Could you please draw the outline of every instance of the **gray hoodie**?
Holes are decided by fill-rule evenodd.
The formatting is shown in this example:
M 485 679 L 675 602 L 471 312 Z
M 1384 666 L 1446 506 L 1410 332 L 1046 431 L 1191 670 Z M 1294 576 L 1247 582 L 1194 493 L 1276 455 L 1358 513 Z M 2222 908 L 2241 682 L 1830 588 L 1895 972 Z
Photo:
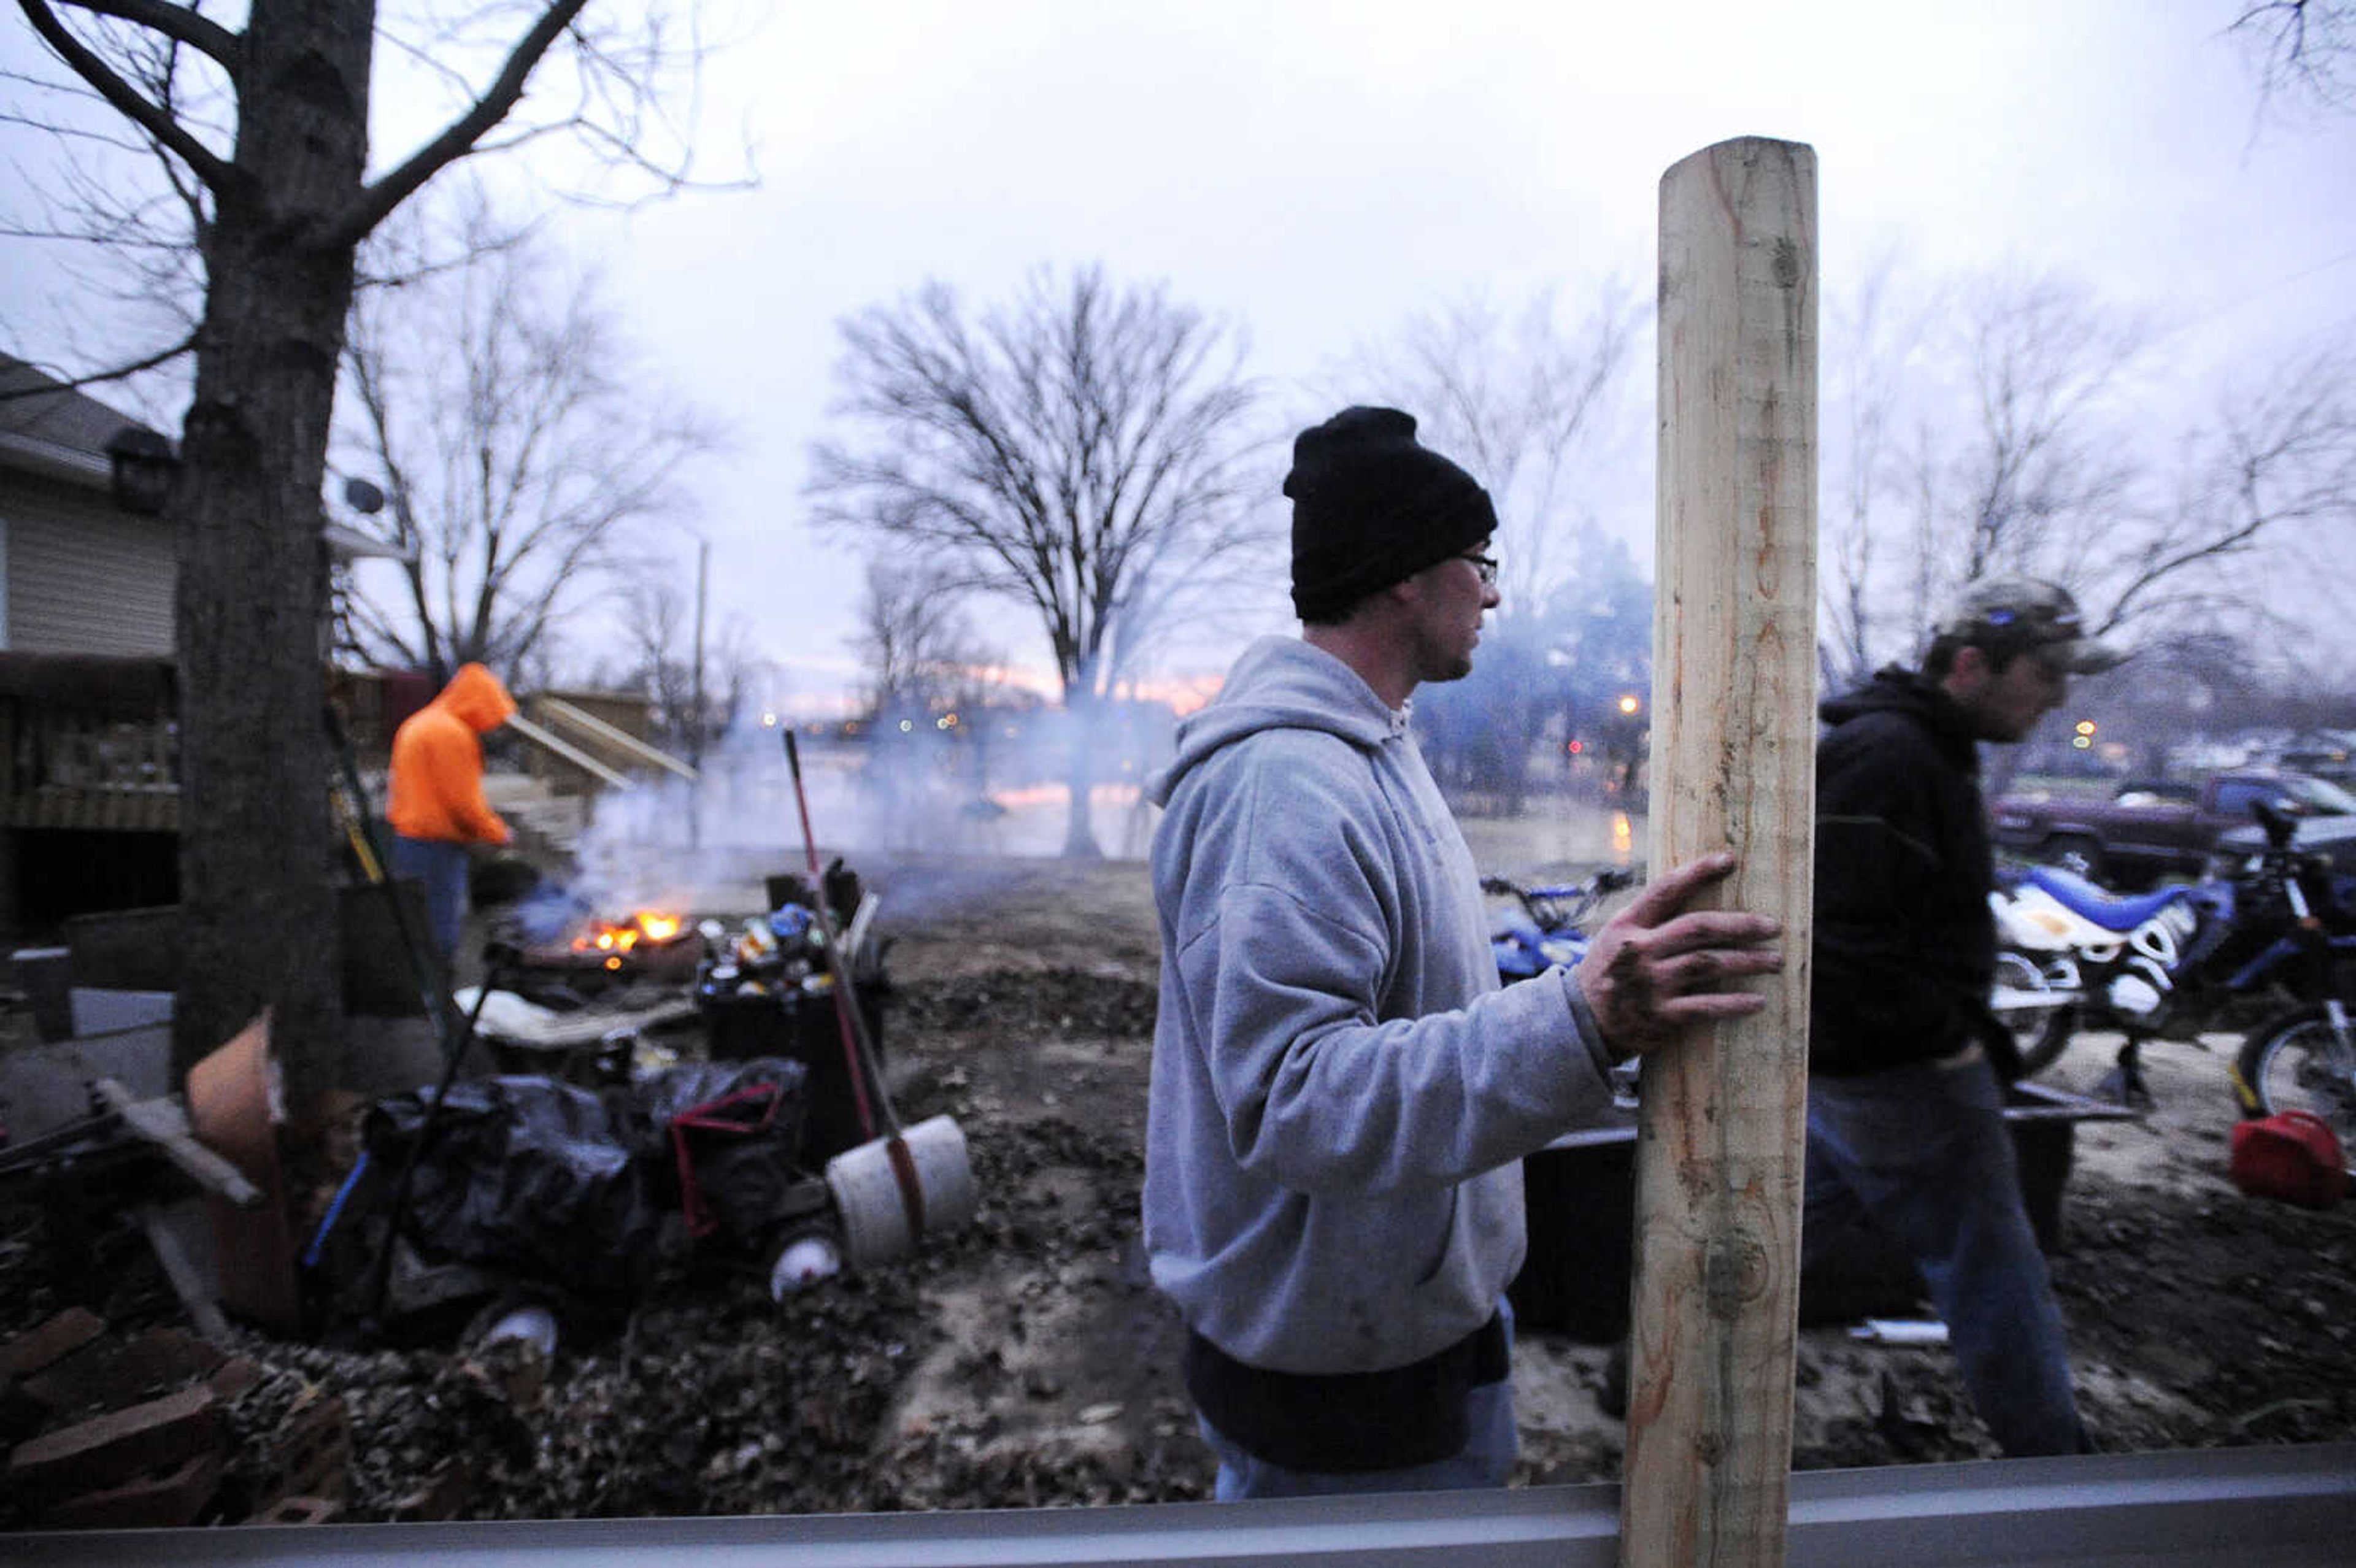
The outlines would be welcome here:
M 1143 1214 L 1152 1276 L 1194 1329 L 1235 1359 L 1270 1371 L 1310 1373 L 1384 1371 L 1422 1359 L 1469 1335 L 1487 1319 L 1526 1254 L 1520 1157 L 1604 1112 L 1612 1097 L 1591 1020 L 1559 971 L 1500 992 L 1475 866 L 1405 723 L 1344 662 L 1296 638 L 1265 637 L 1245 651 L 1215 701 L 1180 725 L 1175 762 L 1149 786 L 1164 811 L 1151 855 L 1163 952 L 1149 1117 Z

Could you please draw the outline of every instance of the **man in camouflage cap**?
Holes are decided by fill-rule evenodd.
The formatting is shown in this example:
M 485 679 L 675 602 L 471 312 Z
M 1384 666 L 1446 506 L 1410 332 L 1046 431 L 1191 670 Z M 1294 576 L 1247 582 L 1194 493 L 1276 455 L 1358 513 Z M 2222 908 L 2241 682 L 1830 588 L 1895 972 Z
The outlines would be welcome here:
M 2017 651 L 2035 651 L 2041 660 L 2065 674 L 2092 675 L 2113 668 L 2125 659 L 2124 652 L 2087 635 L 2074 597 L 2056 584 L 2023 576 L 1980 579 L 1964 588 L 1934 629 L 1934 651 L 1942 642 L 1951 649 L 1943 663 L 1952 665 L 1954 651 L 1971 645 L 2005 657 Z
M 1977 742 L 2017 743 L 2065 699 L 2070 676 L 2111 668 L 2123 656 L 2086 635 L 2075 601 L 2059 585 L 2022 577 L 1976 581 L 1937 622 L 1920 671 L 1891 667 L 1820 709 L 1829 728 L 1820 741 L 1804 1263 L 1827 1256 L 1861 1231 L 1899 1242 L 1920 1265 L 1978 1413 L 2008 1456 L 2080 1452 L 2089 1446 L 2076 1409 L 2061 1315 L 2024 1200 L 2001 1104 L 2019 1063 L 2010 1038 L 1987 1008 L 1994 970 L 1993 863 L 1978 774 Z

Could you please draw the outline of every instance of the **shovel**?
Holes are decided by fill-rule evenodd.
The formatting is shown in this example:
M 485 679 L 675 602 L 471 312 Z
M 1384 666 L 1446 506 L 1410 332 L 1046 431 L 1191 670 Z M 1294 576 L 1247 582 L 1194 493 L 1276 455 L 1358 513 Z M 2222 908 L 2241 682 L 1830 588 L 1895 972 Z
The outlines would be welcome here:
M 963 1135 L 953 1119 L 943 1115 L 904 1127 L 890 1103 L 862 1009 L 857 1005 L 836 936 L 810 826 L 795 733 L 789 727 L 784 735 L 825 960 L 830 974 L 838 1025 L 864 1142 L 830 1158 L 824 1174 L 843 1222 L 846 1261 L 856 1269 L 886 1263 L 909 1253 L 921 1235 L 947 1232 L 970 1221 L 978 1201 L 975 1183 Z

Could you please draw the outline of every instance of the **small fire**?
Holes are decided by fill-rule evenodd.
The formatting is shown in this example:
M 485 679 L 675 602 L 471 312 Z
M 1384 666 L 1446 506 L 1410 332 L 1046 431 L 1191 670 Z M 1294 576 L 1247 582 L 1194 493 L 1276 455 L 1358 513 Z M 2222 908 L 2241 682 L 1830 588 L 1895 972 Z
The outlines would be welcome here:
M 643 942 L 660 943 L 677 934 L 684 923 L 681 916 L 656 911 L 640 909 L 622 923 L 597 922 L 571 943 L 573 952 L 605 954 L 607 969 L 619 969 L 622 956 Z

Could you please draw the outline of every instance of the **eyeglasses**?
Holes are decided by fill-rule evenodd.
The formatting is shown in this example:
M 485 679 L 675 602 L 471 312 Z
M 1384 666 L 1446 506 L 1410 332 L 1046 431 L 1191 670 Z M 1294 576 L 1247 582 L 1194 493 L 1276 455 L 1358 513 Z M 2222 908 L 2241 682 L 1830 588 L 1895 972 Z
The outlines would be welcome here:
M 1494 587 L 1498 580 L 1499 563 L 1497 560 L 1484 554 L 1466 552 L 1457 558 L 1473 565 L 1480 581 L 1483 587 Z

